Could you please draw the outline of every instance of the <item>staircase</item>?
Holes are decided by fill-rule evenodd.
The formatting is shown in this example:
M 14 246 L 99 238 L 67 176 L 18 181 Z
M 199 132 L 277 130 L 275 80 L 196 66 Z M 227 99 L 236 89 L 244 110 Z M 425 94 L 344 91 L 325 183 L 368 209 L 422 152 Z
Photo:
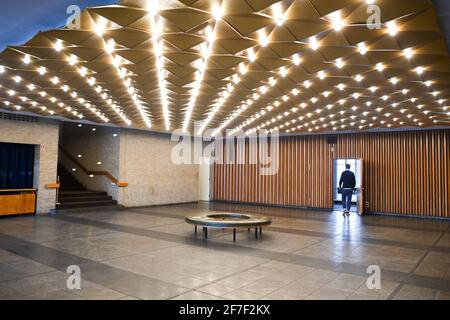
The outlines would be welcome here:
M 65 209 L 88 208 L 108 206 L 117 206 L 117 201 L 113 200 L 106 192 L 98 191 L 90 191 L 77 180 L 72 174 L 59 164 L 58 167 L 58 174 L 60 178 L 59 200 L 56 209 Z

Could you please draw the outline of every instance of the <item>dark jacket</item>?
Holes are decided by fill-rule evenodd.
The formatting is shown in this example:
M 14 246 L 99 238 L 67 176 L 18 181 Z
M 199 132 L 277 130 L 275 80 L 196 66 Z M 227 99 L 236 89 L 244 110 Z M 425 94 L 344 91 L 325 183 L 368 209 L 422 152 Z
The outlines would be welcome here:
M 345 170 L 341 175 L 341 177 L 339 183 L 339 187 L 342 188 L 346 188 L 351 189 L 355 188 L 356 184 L 356 181 L 355 176 L 353 172 L 348 170 Z

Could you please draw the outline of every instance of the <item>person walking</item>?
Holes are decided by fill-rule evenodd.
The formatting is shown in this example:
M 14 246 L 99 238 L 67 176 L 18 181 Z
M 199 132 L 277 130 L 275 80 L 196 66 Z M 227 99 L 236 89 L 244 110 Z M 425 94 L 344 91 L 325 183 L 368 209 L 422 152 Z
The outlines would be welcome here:
M 354 189 L 356 185 L 356 180 L 355 175 L 351 170 L 350 172 L 351 166 L 348 164 L 346 164 L 346 169 L 341 175 L 339 183 L 339 187 L 341 191 L 342 199 L 343 213 L 344 217 L 350 215 L 351 203 L 352 196 Z

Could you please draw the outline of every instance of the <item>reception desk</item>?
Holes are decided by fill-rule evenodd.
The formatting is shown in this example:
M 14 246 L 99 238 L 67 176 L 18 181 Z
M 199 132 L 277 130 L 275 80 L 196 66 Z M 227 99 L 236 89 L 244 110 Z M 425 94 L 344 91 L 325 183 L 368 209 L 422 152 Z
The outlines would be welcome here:
M 30 214 L 34 214 L 36 209 L 36 189 L 0 189 L 0 216 L 15 215 Z

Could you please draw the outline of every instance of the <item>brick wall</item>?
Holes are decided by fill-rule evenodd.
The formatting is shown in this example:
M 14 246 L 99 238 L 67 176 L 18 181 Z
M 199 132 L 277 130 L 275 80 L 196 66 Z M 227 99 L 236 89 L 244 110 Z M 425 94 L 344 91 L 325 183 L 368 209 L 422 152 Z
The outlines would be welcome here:
M 171 156 L 173 147 L 178 142 L 172 142 L 169 136 L 134 130 L 122 130 L 121 138 L 120 159 L 120 179 L 129 183 L 129 187 L 120 190 L 119 202 L 127 207 L 131 207 L 164 204 L 168 204 L 198 201 L 199 169 L 199 165 L 177 165 L 172 162 Z

